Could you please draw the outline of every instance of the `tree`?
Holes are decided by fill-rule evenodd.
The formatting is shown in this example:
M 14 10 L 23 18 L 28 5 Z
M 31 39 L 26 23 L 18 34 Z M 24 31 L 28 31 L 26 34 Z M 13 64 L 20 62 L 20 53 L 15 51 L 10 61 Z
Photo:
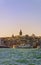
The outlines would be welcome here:
M 26 41 L 27 40 L 29 39 L 29 35 L 26 34 L 25 37 Z
M 35 38 L 36 37 L 35 34 L 32 34 L 32 37 Z
M 14 38 L 14 35 L 12 33 L 12 38 Z
M 20 30 L 19 35 L 22 35 L 22 30 Z

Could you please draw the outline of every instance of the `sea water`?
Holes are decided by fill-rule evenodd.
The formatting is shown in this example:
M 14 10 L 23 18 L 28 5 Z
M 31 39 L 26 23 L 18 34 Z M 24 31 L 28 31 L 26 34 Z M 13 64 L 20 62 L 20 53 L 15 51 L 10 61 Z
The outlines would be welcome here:
M 41 49 L 12 49 L 8 48 L 10 49 L 6 48 L 8 49 L 4 48 L 0 48 L 0 65 L 41 65 Z

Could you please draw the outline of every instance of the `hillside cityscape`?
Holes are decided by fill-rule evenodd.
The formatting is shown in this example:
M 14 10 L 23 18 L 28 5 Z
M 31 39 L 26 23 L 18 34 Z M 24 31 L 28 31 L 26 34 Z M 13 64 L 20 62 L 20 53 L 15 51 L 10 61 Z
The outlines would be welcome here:
M 19 35 L 15 36 L 13 35 L 10 37 L 4 37 L 0 38 L 0 48 L 41 48 L 41 36 L 35 36 L 35 34 L 30 35 L 32 36 L 26 35 L 22 35 L 22 30 L 20 30 Z

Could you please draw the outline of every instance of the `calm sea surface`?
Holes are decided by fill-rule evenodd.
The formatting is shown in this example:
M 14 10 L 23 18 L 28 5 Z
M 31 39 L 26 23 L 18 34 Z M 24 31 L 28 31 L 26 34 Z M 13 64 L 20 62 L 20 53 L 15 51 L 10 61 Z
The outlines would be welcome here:
M 11 48 L 7 49 L 6 48 L 4 49 L 5 48 L 0 48 L 0 65 L 41 65 L 41 49 L 9 49 Z

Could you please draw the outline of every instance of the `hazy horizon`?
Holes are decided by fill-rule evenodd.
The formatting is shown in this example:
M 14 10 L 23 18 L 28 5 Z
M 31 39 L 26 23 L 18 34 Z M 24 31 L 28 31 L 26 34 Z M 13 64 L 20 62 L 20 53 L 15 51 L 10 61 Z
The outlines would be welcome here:
M 19 34 L 20 28 L 23 32 L 23 36 L 25 34 L 29 34 L 30 35 L 34 33 L 36 35 L 37 35 L 41 36 L 41 0 L 0 0 L 0 37 L 11 36 L 12 34 L 17 35 Z

